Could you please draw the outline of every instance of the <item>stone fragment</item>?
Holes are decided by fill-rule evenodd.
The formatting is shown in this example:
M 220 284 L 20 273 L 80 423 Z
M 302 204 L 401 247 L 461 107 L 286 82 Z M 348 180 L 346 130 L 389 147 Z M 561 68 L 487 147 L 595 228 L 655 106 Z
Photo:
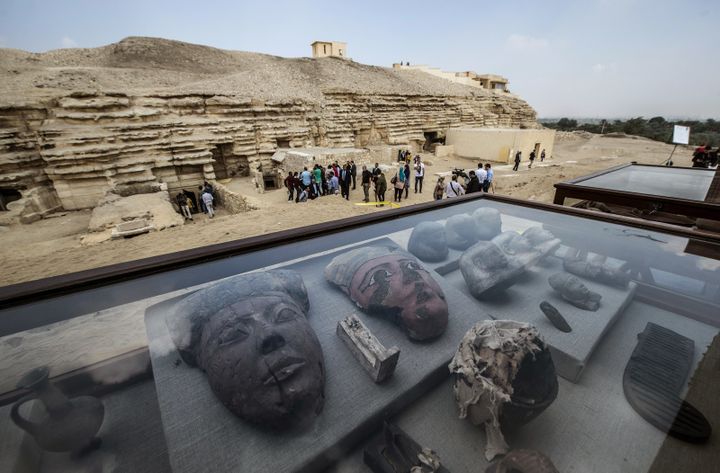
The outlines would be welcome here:
M 380 383 L 392 376 L 396 367 L 400 352 L 396 346 L 386 349 L 381 343 L 355 315 L 351 315 L 338 322 L 336 333 L 348 348 L 359 363 L 375 383 Z
M 149 232 L 155 228 L 144 219 L 138 219 L 127 222 L 120 223 L 116 225 L 111 234 L 111 239 L 125 238 Z

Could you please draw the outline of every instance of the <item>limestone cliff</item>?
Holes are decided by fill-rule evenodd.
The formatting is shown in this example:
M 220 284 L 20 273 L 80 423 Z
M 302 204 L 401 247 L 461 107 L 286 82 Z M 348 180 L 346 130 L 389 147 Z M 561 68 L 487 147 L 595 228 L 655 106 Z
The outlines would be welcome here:
M 537 127 L 534 110 L 517 96 L 458 85 L 417 72 L 367 66 L 341 59 L 292 59 L 223 50 L 160 39 L 128 38 L 118 43 L 95 49 L 58 50 L 40 54 L 0 49 L 0 190 L 19 189 L 34 216 L 59 208 L 72 209 L 91 208 L 111 189 L 122 195 L 155 190 L 164 181 L 170 190 L 195 188 L 203 180 L 273 171 L 272 155 L 278 147 L 398 145 L 419 149 L 427 139 L 425 133 L 440 132 L 454 126 Z

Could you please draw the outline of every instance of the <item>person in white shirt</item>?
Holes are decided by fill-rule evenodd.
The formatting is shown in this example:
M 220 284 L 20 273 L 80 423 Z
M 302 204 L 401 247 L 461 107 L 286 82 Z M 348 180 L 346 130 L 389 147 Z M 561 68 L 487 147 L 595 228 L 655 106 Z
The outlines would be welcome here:
M 487 178 L 487 173 L 485 169 L 484 168 L 483 163 L 478 163 L 478 167 L 476 171 L 475 172 L 479 182 L 482 188 L 482 186 L 484 182 Z
M 424 177 L 425 166 L 417 155 L 417 162 L 414 167 L 415 167 L 415 193 L 422 192 L 423 181 Z
M 458 197 L 465 194 L 465 191 L 462 186 L 457 181 L 457 175 L 453 174 L 451 180 L 447 185 L 445 191 L 447 198 L 453 198 Z
M 207 191 L 202 194 L 202 199 L 207 211 L 208 216 L 212 219 L 214 215 L 213 202 L 213 196 Z

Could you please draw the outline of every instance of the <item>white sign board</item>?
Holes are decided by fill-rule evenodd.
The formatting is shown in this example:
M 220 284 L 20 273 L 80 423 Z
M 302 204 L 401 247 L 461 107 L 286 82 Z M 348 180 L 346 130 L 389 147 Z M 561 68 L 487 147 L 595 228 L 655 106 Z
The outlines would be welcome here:
M 678 144 L 688 144 L 689 142 L 690 127 L 684 126 L 674 125 L 673 140 L 672 138 L 673 143 Z

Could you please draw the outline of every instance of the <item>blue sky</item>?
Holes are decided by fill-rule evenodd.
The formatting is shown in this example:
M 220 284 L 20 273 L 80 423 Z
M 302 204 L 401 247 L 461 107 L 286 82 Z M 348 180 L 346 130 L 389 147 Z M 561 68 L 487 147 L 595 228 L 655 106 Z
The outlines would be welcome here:
M 496 73 L 509 77 L 511 90 L 526 99 L 537 110 L 540 117 L 614 117 L 645 116 L 720 117 L 720 68 L 719 51 L 720 6 L 716 0 L 667 1 L 663 0 L 487 1 L 357 1 L 337 2 L 315 1 L 177 1 L 0 0 L 0 46 L 37 52 L 66 47 L 95 47 L 114 42 L 128 36 L 156 36 L 229 49 L 252 51 L 292 57 L 310 55 L 310 43 L 317 39 L 347 41 L 349 55 L 358 62 L 386 66 L 401 60 L 430 65 L 453 71 L 472 70 L 482 73 Z

